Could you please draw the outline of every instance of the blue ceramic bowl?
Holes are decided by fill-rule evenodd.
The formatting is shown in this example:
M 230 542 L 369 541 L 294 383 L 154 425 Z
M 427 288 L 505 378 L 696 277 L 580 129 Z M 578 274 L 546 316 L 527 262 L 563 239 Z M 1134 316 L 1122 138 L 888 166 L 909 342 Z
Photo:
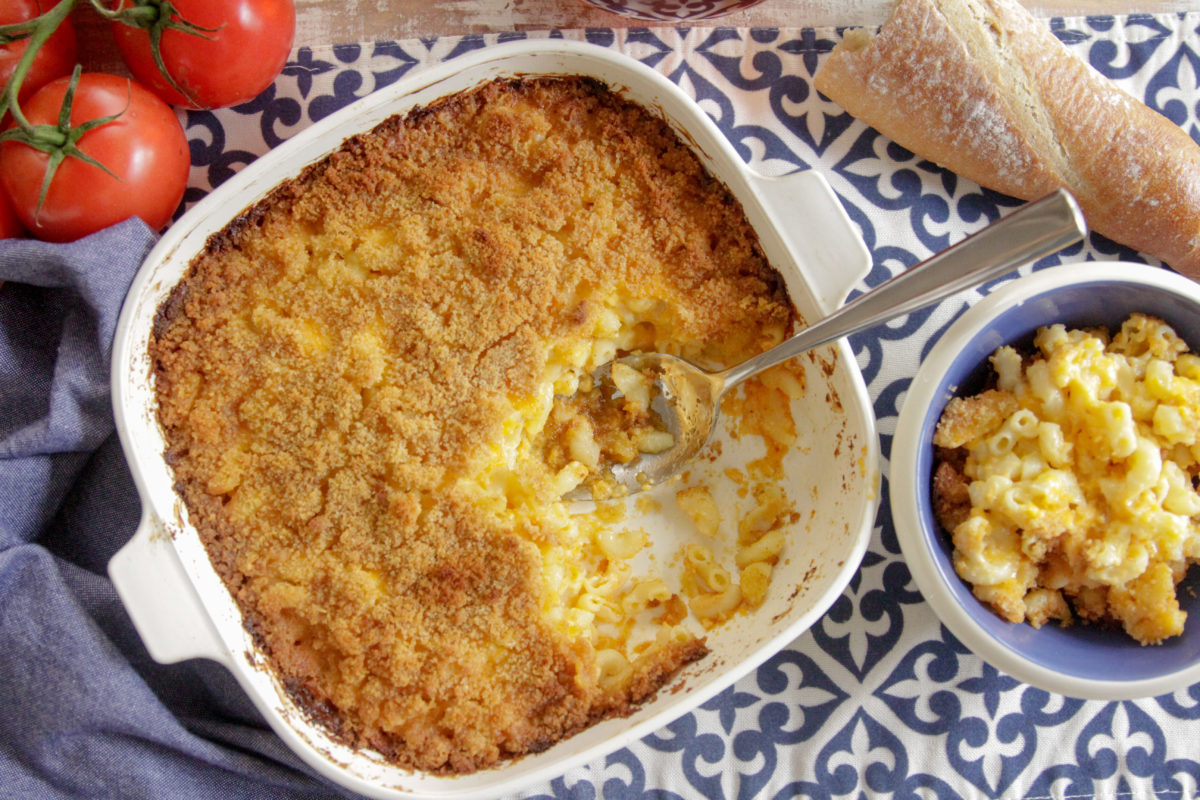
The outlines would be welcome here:
M 919 589 L 949 630 L 968 647 L 997 668 L 1032 685 L 1069 696 L 1110 701 L 1158 695 L 1200 682 L 1200 565 L 1193 566 L 1178 592 L 1181 605 L 1189 614 L 1183 635 L 1154 646 L 1142 646 L 1119 630 L 1079 624 L 1064 628 L 1052 622 L 1039 629 L 1003 620 L 973 596 L 970 588 L 953 570 L 949 537 L 935 522 L 931 506 L 932 434 L 950 397 L 978 392 L 989 370 L 988 357 L 1001 345 L 1029 342 L 1037 328 L 1060 321 L 1070 327 L 1105 325 L 1114 331 L 1131 313 L 1142 312 L 1165 319 L 1195 352 L 1200 352 L 1200 284 L 1164 269 L 1129 263 L 1069 263 L 1012 280 L 966 311 L 943 335 L 920 366 L 901 409 L 891 453 L 891 505 L 899 543 Z

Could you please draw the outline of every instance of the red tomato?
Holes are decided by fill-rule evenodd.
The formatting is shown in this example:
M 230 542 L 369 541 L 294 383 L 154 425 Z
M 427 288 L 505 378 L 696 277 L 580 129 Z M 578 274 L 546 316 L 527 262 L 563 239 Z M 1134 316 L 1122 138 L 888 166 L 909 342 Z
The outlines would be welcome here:
M 76 32 L 69 17 L 54 32 L 38 51 L 22 84 L 17 101 L 23 104 L 28 97 L 51 80 L 71 73 L 77 61 L 77 43 Z M 0 5 L 0 24 L 11 24 L 25 21 L 41 15 L 55 6 L 58 0 L 4 0 Z M 27 46 L 27 40 L 22 40 L 0 47 L 0 83 L 7 84 Z
M 51 241 L 71 241 L 136 215 L 155 229 L 165 227 L 182 199 L 189 175 L 190 157 L 187 139 L 174 110 L 145 88 L 128 78 L 99 73 L 82 74 L 71 113 L 72 125 L 120 113 L 119 119 L 86 132 L 78 141 L 78 148 L 110 169 L 117 177 L 74 157 L 65 159 L 55 175 L 39 212 L 38 204 L 49 155 L 19 141 L 0 141 L 0 180 L 19 218 L 34 236 Z M 22 108 L 32 125 L 56 123 L 70 78 L 60 78 L 42 87 Z
M 177 84 L 186 90 L 186 96 L 174 89 L 155 65 L 147 30 L 118 22 L 113 23 L 113 33 L 122 56 L 135 78 L 170 104 L 201 108 L 213 108 L 237 105 L 251 100 L 271 85 L 285 65 L 293 43 L 295 24 L 295 0 L 173 0 L 174 17 L 213 31 L 200 36 L 173 29 L 163 30 L 160 51 L 166 68 Z M 116 8 L 129 7 L 133 0 L 117 0 Z
M 18 219 L 6 194 L 0 190 L 0 239 L 9 238 L 23 238 L 26 234 L 24 227 Z

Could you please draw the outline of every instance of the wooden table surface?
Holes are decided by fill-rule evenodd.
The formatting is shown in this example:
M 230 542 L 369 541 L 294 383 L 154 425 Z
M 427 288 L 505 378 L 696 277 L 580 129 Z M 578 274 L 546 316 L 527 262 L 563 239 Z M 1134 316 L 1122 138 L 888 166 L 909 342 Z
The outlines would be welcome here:
M 399 38 L 421 35 L 549 28 L 610 27 L 652 24 L 636 21 L 594 8 L 582 0 L 364 0 L 360 2 L 338 2 L 334 0 L 298 0 L 297 42 L 302 44 Z M 766 0 L 749 9 L 704 23 L 710 25 L 759 26 L 879 25 L 886 19 L 895 0 Z M 1200 0 L 1021 0 L 1037 16 L 1200 10 Z
M 407 38 L 432 35 L 559 28 L 618 27 L 648 24 L 602 11 L 580 0 L 297 0 L 296 47 Z M 885 21 L 894 0 L 765 0 L 752 8 L 703 23 L 708 25 L 765 26 L 878 25 Z M 1200 0 L 1021 0 L 1035 15 L 1044 17 L 1136 12 L 1155 13 L 1200 10 Z M 81 59 L 87 69 L 124 72 L 104 23 L 90 8 L 81 7 L 76 22 L 81 41 Z

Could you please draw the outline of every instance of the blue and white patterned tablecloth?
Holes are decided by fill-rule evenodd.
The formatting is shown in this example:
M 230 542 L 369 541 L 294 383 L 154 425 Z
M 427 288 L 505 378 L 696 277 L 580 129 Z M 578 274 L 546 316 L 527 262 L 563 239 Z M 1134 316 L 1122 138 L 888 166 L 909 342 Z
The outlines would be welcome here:
M 892 528 L 886 482 L 875 533 L 859 573 L 825 619 L 754 673 L 698 709 L 626 749 L 529 791 L 528 797 L 612 798 L 641 797 L 771 798 L 1194 797 L 1200 790 L 1200 686 L 1142 702 L 1083 702 L 1033 689 L 981 662 L 942 627 L 913 585 Z M 829 178 L 874 256 L 870 287 L 977 229 L 1016 201 L 984 190 L 914 156 L 845 114 L 813 90 L 811 76 L 840 36 L 834 29 L 651 28 L 476 36 L 301 49 L 270 92 L 241 108 L 187 115 L 194 163 L 189 204 L 257 156 L 319 118 L 428 64 L 512 38 L 562 36 L 622 51 L 664 73 L 698 99 L 748 163 L 769 175 L 814 168 Z M 1178 15 L 1055 19 L 1052 28 L 1078 54 L 1200 140 L 1200 12 Z M 878 416 L 885 475 L 898 409 L 922 355 L 948 323 L 979 295 L 973 292 L 853 340 Z M 1063 257 L 1145 259 L 1096 236 Z

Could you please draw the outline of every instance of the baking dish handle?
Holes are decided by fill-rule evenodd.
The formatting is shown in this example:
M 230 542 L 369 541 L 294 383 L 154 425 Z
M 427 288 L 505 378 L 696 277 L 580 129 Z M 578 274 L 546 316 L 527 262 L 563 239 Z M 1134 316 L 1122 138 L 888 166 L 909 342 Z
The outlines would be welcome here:
M 823 175 L 813 170 L 804 170 L 777 177 L 766 176 L 750 171 L 750 179 L 773 225 L 794 257 L 820 311 L 827 314 L 840 307 L 850 292 L 869 272 L 872 266 L 871 255 L 837 195 Z
M 161 663 L 167 664 L 193 658 L 209 658 L 230 667 L 227 650 L 184 569 L 169 534 L 159 519 L 149 509 L 143 509 L 142 519 L 133 537 L 109 562 L 108 573 L 135 627 L 152 658 Z

